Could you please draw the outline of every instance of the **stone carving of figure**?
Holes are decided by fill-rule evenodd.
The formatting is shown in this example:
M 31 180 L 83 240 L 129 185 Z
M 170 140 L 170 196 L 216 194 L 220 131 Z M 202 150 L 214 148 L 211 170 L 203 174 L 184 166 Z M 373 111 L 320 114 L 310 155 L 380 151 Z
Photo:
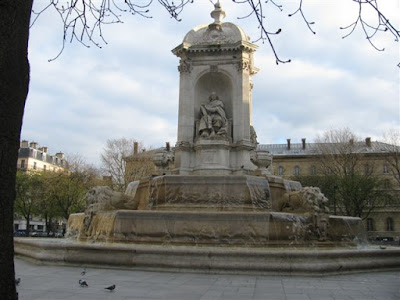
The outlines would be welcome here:
M 255 130 L 253 126 L 250 126 L 250 140 L 253 144 L 257 145 L 258 144 L 257 139 L 257 135 Z
M 209 103 L 201 105 L 200 109 L 201 117 L 199 127 L 199 133 L 201 137 L 211 137 L 216 135 L 221 136 L 227 136 L 227 128 L 228 124 L 224 108 L 224 105 L 215 92 L 212 92 L 209 98 Z

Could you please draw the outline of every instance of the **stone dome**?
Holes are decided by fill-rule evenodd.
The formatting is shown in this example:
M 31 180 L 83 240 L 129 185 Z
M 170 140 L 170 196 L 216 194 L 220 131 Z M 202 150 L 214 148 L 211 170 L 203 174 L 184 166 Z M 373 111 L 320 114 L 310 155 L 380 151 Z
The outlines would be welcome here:
M 188 32 L 179 46 L 175 47 L 172 51 L 177 57 L 184 57 L 188 53 L 193 53 L 223 51 L 235 51 L 239 50 L 249 52 L 254 52 L 257 48 L 257 46 L 251 43 L 248 35 L 238 26 L 229 22 L 223 23 L 222 20 L 225 16 L 225 11 L 223 11 L 219 2 L 214 5 L 214 9 L 211 13 L 211 17 L 215 20 L 210 24 L 205 24 L 197 26 Z
M 197 26 L 187 33 L 183 40 L 183 43 L 189 46 L 203 45 L 226 44 L 235 44 L 242 41 L 249 42 L 250 38 L 246 34 L 240 27 L 232 23 L 227 22 L 227 23 L 216 24 L 216 23 L 209 24 L 205 24 Z
M 211 13 L 211 16 L 214 20 L 214 22 L 210 24 L 206 24 L 200 25 L 194 28 L 189 32 L 185 36 L 182 44 L 186 48 L 190 48 L 194 46 L 194 48 L 211 46 L 236 45 L 249 42 L 249 38 L 242 29 L 238 26 L 232 23 L 222 23 L 222 19 L 226 16 L 225 11 L 221 7 L 219 1 L 214 5 L 214 9 Z

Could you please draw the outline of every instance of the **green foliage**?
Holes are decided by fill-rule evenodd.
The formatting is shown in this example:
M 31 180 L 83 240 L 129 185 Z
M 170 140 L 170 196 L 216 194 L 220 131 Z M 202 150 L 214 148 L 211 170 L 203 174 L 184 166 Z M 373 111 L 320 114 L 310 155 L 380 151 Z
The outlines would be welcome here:
M 368 176 L 364 174 L 357 174 L 345 175 L 340 175 L 301 176 L 293 178 L 305 186 L 312 186 L 319 187 L 324 194 L 329 199 L 330 203 L 331 211 L 341 215 L 345 215 L 366 218 L 377 206 L 384 205 L 387 200 L 391 197 L 389 192 L 383 188 L 383 180 L 375 176 Z
M 54 217 L 54 215 L 67 219 L 71 213 L 81 212 L 85 209 L 85 205 L 83 198 L 85 194 L 93 185 L 91 176 L 83 172 L 60 172 L 48 174 L 46 185 L 46 199 L 47 207 Z
M 33 215 L 40 216 L 46 220 L 46 229 L 50 232 L 52 221 L 61 218 L 67 220 L 70 214 L 84 211 L 86 204 L 83 200 L 84 194 L 94 186 L 103 184 L 98 177 L 95 169 L 91 168 L 74 165 L 70 169 L 60 172 L 17 172 L 15 210 L 16 214 L 22 216 L 26 219 L 28 227 L 31 219 Z
M 38 173 L 32 173 L 22 172 L 18 171 L 16 177 L 16 189 L 15 210 L 15 214 L 19 215 L 24 217 L 27 223 L 27 227 L 26 234 L 29 235 L 29 227 L 30 221 L 33 215 L 39 213 L 39 204 L 43 194 L 43 181 L 41 175 Z
M 318 172 L 319 176 L 300 176 L 294 179 L 301 182 L 303 186 L 315 186 L 320 188 L 321 190 L 330 201 L 330 206 L 334 212 L 345 215 L 366 218 L 377 206 L 384 205 L 385 201 L 391 197 L 384 185 L 384 180 L 377 176 L 374 171 L 375 167 L 373 162 L 367 158 L 362 150 L 365 144 L 348 129 L 343 129 L 327 131 L 323 136 L 318 138 L 316 145 L 319 154 L 317 160 L 319 165 Z

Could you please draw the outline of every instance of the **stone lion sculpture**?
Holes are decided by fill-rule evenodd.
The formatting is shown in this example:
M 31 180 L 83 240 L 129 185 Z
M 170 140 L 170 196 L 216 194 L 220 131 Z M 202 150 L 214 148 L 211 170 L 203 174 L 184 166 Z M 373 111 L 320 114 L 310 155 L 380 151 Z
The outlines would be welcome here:
M 312 224 L 310 224 L 310 232 L 320 240 L 325 240 L 327 237 L 327 232 L 329 225 L 329 210 L 328 203 L 329 201 L 320 190 L 319 188 L 315 187 L 304 187 L 299 191 L 292 192 L 286 194 L 279 206 L 282 212 L 301 213 L 306 213 L 312 215 Z
M 136 210 L 138 206 L 138 201 L 135 201 L 134 197 L 121 192 L 113 191 L 110 187 L 106 186 L 96 186 L 86 193 L 84 200 L 86 201 L 87 207 L 84 214 L 84 231 L 89 230 L 91 223 L 97 212 L 102 211 L 109 211 L 121 209 Z
M 99 211 L 107 211 L 112 210 L 123 209 L 136 210 L 138 206 L 138 202 L 133 197 L 121 192 L 113 191 L 110 187 L 106 186 L 96 186 L 86 193 L 84 200 L 86 201 L 87 207 L 85 213 L 95 213 Z

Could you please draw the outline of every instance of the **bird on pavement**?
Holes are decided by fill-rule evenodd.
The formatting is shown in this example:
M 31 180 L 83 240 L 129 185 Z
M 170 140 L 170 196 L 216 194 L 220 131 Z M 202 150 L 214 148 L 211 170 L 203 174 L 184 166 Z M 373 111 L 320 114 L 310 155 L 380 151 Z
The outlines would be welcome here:
M 17 287 L 21 281 L 21 278 L 17 278 L 16 280 L 15 278 L 15 283 Z
M 81 274 L 83 277 L 86 273 L 86 268 L 84 268 L 81 273 Z
M 80 279 L 79 282 L 80 286 L 83 287 L 88 287 L 88 285 L 86 281 L 87 280 Z
M 116 285 L 114 284 L 110 286 L 105 288 L 106 289 L 110 291 L 113 291 L 116 287 Z

